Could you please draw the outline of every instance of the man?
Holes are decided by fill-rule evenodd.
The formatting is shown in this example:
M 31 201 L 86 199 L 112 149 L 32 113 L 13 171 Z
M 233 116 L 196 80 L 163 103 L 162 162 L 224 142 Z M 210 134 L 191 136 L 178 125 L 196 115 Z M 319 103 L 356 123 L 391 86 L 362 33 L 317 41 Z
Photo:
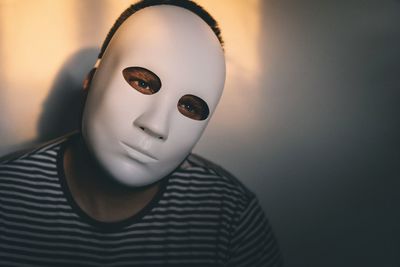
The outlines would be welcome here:
M 190 152 L 204 130 L 221 96 L 225 79 L 225 62 L 219 30 L 213 18 L 200 7 L 189 1 L 176 0 L 153 1 L 138 2 L 126 10 L 115 23 L 102 48 L 98 60 L 85 85 L 88 94 L 84 109 L 81 132 L 66 136 L 23 154 L 4 161 L 0 166 L 1 219 L 0 250 L 0 266 L 248 266 L 281 266 L 281 258 L 274 238 L 255 196 L 224 170 Z

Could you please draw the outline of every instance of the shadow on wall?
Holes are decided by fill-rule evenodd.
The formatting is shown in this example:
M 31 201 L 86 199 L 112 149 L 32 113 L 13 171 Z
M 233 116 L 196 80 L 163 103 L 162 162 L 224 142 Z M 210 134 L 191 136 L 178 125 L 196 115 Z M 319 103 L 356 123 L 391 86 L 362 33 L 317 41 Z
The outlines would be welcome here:
M 400 266 L 400 215 L 398 211 L 400 202 L 400 179 L 399 128 L 400 70 L 400 1 L 368 1 L 269 0 L 262 2 L 263 18 L 263 34 L 260 41 L 264 74 L 262 82 L 266 89 L 263 96 L 267 116 L 274 117 L 267 126 L 262 166 L 265 170 L 265 177 L 273 177 L 276 195 L 274 204 L 267 206 L 274 216 L 272 222 L 283 252 L 286 266 L 306 267 Z
M 43 110 L 38 121 L 38 133 L 36 142 L 43 142 L 55 138 L 72 131 L 78 129 L 80 122 L 80 115 L 83 104 L 83 96 L 82 83 L 86 75 L 92 68 L 97 58 L 98 48 L 84 48 L 73 54 L 63 65 L 58 73 L 52 87 L 49 91 L 49 95 L 43 104 Z

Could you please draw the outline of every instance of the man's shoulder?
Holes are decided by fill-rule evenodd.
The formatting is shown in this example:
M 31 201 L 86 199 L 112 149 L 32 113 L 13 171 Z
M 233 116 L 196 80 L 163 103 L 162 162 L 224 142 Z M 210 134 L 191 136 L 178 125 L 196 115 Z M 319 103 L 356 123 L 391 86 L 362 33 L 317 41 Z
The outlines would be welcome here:
M 48 198 L 57 198 L 60 196 L 59 163 L 60 149 L 67 139 L 65 138 L 58 138 L 25 150 L 19 151 L 2 158 L 0 162 L 0 182 L 1 200 L 14 201 L 26 201 L 36 203 L 39 201 L 47 202 Z
M 249 190 L 242 182 L 231 173 L 224 168 L 217 164 L 196 154 L 190 154 L 182 165 L 180 169 L 190 176 L 183 179 L 188 179 L 192 181 L 192 184 L 200 185 L 211 189 L 215 189 L 219 190 L 226 196 L 233 196 L 247 202 L 255 197 L 254 193 Z
M 51 157 L 55 157 L 57 151 L 61 146 L 64 143 L 71 137 L 72 133 L 71 133 L 39 144 L 33 145 L 27 148 L 22 149 L 0 157 L 0 167 L 5 166 L 9 164 L 15 163 L 33 158 L 34 158 L 38 155 L 48 156 Z

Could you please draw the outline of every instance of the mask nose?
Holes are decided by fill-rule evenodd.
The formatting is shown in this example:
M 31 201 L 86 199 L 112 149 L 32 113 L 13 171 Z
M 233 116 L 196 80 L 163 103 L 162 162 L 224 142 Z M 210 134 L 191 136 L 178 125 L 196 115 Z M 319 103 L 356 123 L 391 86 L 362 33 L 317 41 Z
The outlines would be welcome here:
M 133 125 L 142 131 L 151 136 L 157 139 L 165 141 L 168 137 L 169 131 L 169 117 L 167 109 L 158 109 L 156 110 L 151 110 L 147 111 L 138 117 L 133 123 Z

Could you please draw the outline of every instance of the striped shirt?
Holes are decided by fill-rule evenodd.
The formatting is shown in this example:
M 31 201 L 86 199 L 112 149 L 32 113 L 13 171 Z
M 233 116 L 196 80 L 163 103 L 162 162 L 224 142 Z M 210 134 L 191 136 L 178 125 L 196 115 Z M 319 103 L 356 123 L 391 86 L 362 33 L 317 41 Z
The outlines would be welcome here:
M 281 266 L 281 259 L 278 247 L 264 214 L 253 193 L 249 191 L 236 179 L 219 167 L 195 155 L 190 155 L 178 169 L 162 181 L 161 189 L 148 205 L 132 217 L 118 222 L 102 222 L 89 217 L 75 202 L 69 190 L 65 179 L 62 161 L 64 149 L 69 139 L 65 137 L 0 163 L 0 266 L 192 266 Z

